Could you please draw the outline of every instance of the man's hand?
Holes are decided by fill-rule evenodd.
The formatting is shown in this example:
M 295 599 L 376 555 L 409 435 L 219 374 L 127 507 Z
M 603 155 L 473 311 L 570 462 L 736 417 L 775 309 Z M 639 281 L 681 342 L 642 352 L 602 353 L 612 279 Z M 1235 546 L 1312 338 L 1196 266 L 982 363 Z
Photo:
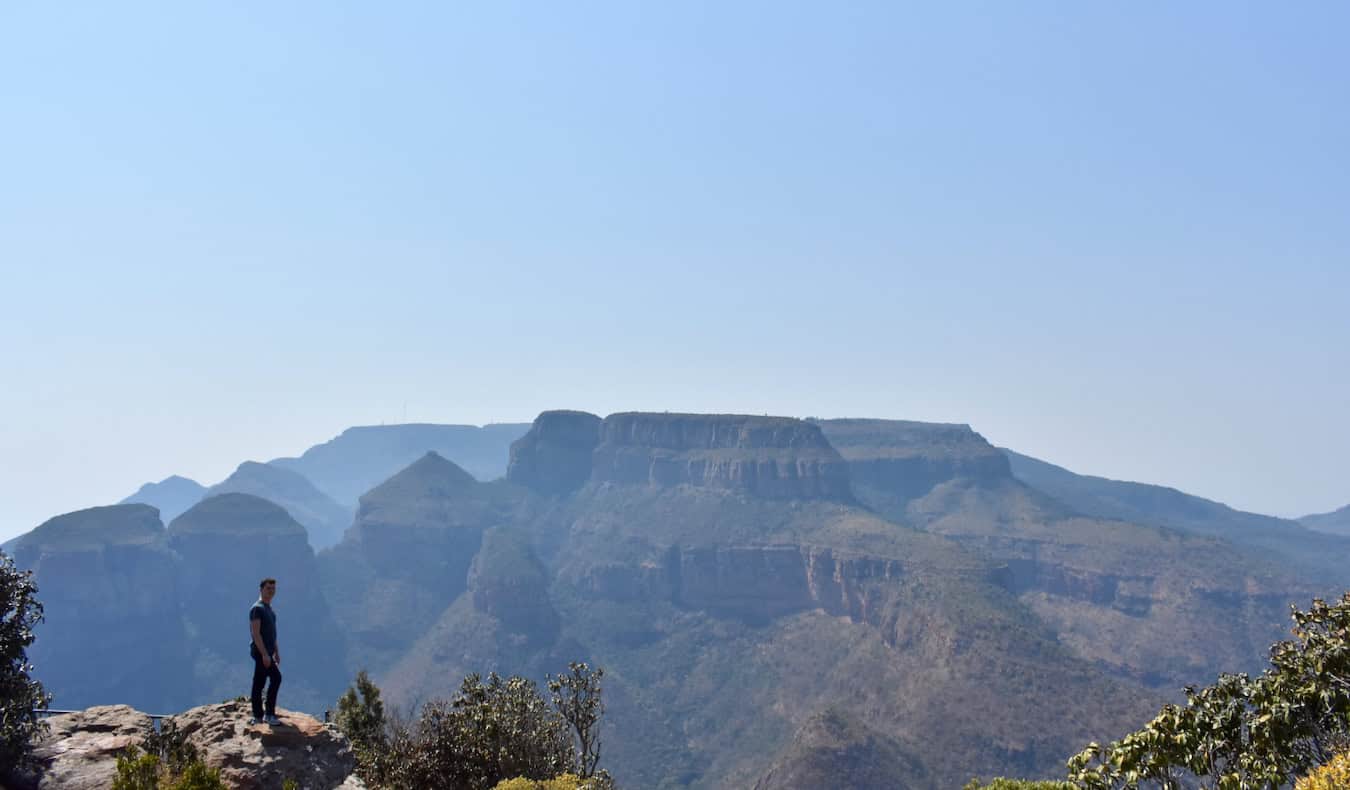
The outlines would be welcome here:
M 273 662 L 271 658 L 265 654 L 263 654 L 261 659 L 264 667 L 267 668 L 271 668 Z
M 280 654 L 278 649 L 274 654 L 274 659 L 275 663 L 279 666 L 281 659 Z

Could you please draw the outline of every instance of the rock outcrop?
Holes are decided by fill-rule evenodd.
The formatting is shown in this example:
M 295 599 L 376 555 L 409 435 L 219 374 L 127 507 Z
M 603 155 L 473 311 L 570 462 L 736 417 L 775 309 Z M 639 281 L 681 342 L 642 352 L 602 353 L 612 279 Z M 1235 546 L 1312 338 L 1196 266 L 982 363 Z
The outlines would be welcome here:
M 49 732 L 36 746 L 33 752 L 39 773 L 18 778 L 17 786 L 22 790 L 33 788 L 44 790 L 104 790 L 112 786 L 116 773 L 116 757 L 129 747 L 140 744 L 152 727 L 152 717 L 126 705 L 95 706 L 82 711 L 49 717 Z
M 481 548 L 474 560 L 469 573 L 468 586 L 475 609 L 499 620 L 511 631 L 528 635 L 534 642 L 549 643 L 557 636 L 560 619 L 548 600 L 549 576 L 530 548 L 527 535 L 503 528 L 495 528 L 484 533 Z
M 208 767 L 219 769 L 226 783 L 241 790 L 281 788 L 284 780 L 293 779 L 302 790 L 330 790 L 342 786 L 355 769 L 356 762 L 350 744 L 334 725 L 321 722 L 308 715 L 278 708 L 277 714 L 281 725 L 248 725 L 249 703 L 236 701 L 193 708 L 173 718 L 174 724 L 198 750 Z
M 225 480 L 206 491 L 207 497 L 228 493 L 242 493 L 260 497 L 282 507 L 298 522 L 305 527 L 311 545 L 315 551 L 337 544 L 352 520 L 353 511 L 341 506 L 323 493 L 299 472 L 277 466 L 249 461 L 242 464 Z
M 194 708 L 169 719 L 208 767 L 218 769 L 227 785 L 240 790 L 279 790 L 287 779 L 294 780 L 301 790 L 357 790 L 363 786 L 354 775 L 355 759 L 349 743 L 334 725 L 323 723 L 307 715 L 278 708 L 280 726 L 248 725 L 248 703 L 231 702 Z M 38 773 L 19 778 L 19 790 L 104 790 L 112 786 L 116 773 L 116 758 L 129 747 L 141 745 L 154 727 L 151 716 L 124 705 L 98 707 L 51 717 L 49 734 L 35 747 Z
M 556 411 L 541 414 L 529 432 L 513 445 L 508 480 L 552 496 L 571 493 L 587 483 L 672 487 L 682 485 L 733 490 L 764 498 L 852 500 L 845 463 L 815 425 L 791 418 L 742 415 L 710 415 L 631 412 L 601 418 L 584 412 Z
M 54 517 L 18 539 L 13 546 L 16 564 L 34 572 L 46 618 L 29 653 L 48 688 L 58 694 L 58 704 L 78 706 L 124 701 L 153 710 L 181 700 L 188 684 L 188 644 L 179 613 L 181 593 L 174 554 L 165 546 L 165 531 L 154 508 L 140 503 L 87 509 Z M 98 672 L 90 672 L 89 656 L 98 656 Z
M 511 481 L 548 495 L 568 494 L 581 487 L 591 478 L 592 455 L 600 439 L 601 417 L 586 412 L 558 410 L 543 412 L 537 417 L 528 433 L 512 444 L 507 476 Z
M 591 480 L 596 483 L 682 485 L 736 490 L 769 499 L 818 499 L 851 500 L 846 464 L 815 425 L 791 418 L 738 415 L 711 415 L 624 413 L 607 416 L 601 426 L 600 442 L 593 453 Z
M 815 609 L 879 627 L 885 625 L 882 616 L 888 597 L 885 582 L 900 580 L 907 572 L 900 559 L 852 555 L 825 547 L 790 545 L 672 548 L 667 550 L 662 561 L 630 565 L 610 564 L 590 566 L 576 584 L 594 595 L 618 601 L 638 599 L 671 601 L 681 606 L 759 622 L 803 610 Z M 998 571 L 991 567 L 984 578 L 996 581 Z M 892 641 L 892 635 L 883 634 L 884 641 Z

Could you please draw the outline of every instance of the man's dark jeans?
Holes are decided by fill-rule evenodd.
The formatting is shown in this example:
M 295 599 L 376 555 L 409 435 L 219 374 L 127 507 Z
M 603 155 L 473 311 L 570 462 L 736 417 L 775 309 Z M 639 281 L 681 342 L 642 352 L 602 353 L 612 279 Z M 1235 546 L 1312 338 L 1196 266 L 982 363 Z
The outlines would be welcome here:
M 254 719 L 262 719 L 264 715 L 262 696 L 264 683 L 270 678 L 267 691 L 265 715 L 275 715 L 278 690 L 282 680 L 282 676 L 276 663 L 272 662 L 270 667 L 265 667 L 261 658 L 255 658 L 255 669 L 252 682 L 251 697 L 252 711 Z

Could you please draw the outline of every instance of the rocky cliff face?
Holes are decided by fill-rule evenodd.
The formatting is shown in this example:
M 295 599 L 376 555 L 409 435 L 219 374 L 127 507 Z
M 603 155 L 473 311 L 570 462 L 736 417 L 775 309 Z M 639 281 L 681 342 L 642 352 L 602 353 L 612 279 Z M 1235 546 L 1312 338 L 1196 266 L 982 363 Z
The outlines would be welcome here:
M 318 711 L 332 702 L 332 694 L 346 680 L 341 637 L 320 588 L 315 559 L 304 528 L 279 506 L 249 494 L 230 493 L 207 498 L 174 521 L 168 529 L 168 543 L 181 559 L 179 566 L 182 609 L 198 653 L 195 667 L 199 687 L 209 688 L 218 696 L 235 696 L 248 690 L 252 672 L 249 648 L 248 608 L 258 596 L 259 581 L 267 576 L 278 579 L 278 593 L 273 605 L 278 615 L 278 641 L 285 669 L 293 669 L 284 690 L 291 705 Z
M 907 575 L 902 559 L 858 555 L 817 546 L 772 545 L 766 546 L 670 547 L 660 561 L 635 564 L 604 564 L 587 567 L 575 583 L 592 594 L 614 600 L 666 600 L 686 608 L 699 609 L 752 622 L 762 622 L 798 611 L 814 609 L 884 629 L 895 624 L 886 622 L 885 611 L 890 597 L 886 585 Z M 999 571 L 992 567 L 982 574 L 987 581 L 1001 581 Z M 882 633 L 883 642 L 894 643 L 894 633 Z
M 707 415 L 625 413 L 608 416 L 601 425 L 600 441 L 593 454 L 592 482 L 625 484 L 684 485 L 735 490 L 770 499 L 818 499 L 851 500 L 846 464 L 816 426 L 796 419 L 739 415 Z
M 601 420 L 597 415 L 576 411 L 548 411 L 539 415 L 528 432 L 511 446 L 507 479 L 544 494 L 554 495 L 567 494 L 579 488 L 591 478 L 592 455 L 600 437 Z
M 856 491 L 865 498 L 878 495 L 903 501 L 923 496 L 937 484 L 956 478 L 990 482 L 1011 477 L 1007 458 L 967 425 L 864 419 L 837 419 L 815 421 L 825 436 L 846 461 Z
M 165 545 L 165 532 L 155 509 L 144 504 L 92 508 L 55 517 L 18 539 L 13 546 L 17 565 L 33 570 L 46 613 L 29 654 L 48 688 L 57 693 L 57 707 L 128 701 L 154 710 L 181 698 L 187 688 L 188 642 L 179 614 L 180 590 L 175 558 Z M 91 672 L 88 657 L 98 656 L 99 671 Z

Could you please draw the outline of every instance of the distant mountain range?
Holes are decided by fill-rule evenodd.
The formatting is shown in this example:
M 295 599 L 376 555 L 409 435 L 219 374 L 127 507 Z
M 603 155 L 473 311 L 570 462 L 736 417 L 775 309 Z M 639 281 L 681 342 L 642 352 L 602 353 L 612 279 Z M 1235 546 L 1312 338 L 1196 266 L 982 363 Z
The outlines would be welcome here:
M 1299 522 L 1308 528 L 1340 535 L 1350 535 L 1350 504 L 1335 511 L 1328 513 L 1311 515 L 1300 518 Z
M 1050 776 L 1078 747 L 1134 729 L 1186 683 L 1208 683 L 1219 671 L 1253 671 L 1287 629 L 1288 605 L 1350 588 L 1350 539 L 1158 487 L 1087 477 L 991 445 L 968 426 L 864 419 L 810 421 L 740 415 L 544 412 L 529 426 L 381 426 L 353 429 L 295 459 L 246 464 L 210 491 L 179 478 L 137 493 L 155 506 L 127 504 L 60 515 L 12 542 L 16 562 L 35 571 L 47 613 L 31 655 L 62 708 L 121 701 L 152 710 L 173 710 L 242 693 L 250 669 L 243 615 L 263 574 L 279 577 L 279 630 L 288 666 L 283 705 L 315 711 L 330 706 L 358 668 L 368 668 L 394 705 L 450 694 L 465 673 L 493 671 L 541 677 L 579 659 L 606 667 L 605 762 L 624 786 L 662 788 L 952 787 L 975 775 Z M 166 528 L 160 517 L 196 497 Z

